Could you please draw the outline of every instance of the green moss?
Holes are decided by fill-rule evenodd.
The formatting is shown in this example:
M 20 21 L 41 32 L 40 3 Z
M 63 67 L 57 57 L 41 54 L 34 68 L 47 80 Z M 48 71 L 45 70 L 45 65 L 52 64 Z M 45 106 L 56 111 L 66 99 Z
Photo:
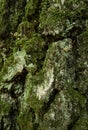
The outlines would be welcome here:
M 88 128 L 88 112 L 83 112 L 80 116 L 80 117 L 76 123 L 73 127 L 72 130 L 87 130 Z
M 32 77 L 34 77 L 33 79 L 29 73 L 27 76 L 27 77 L 26 81 L 24 95 L 22 100 L 21 98 L 22 102 L 19 115 L 17 118 L 17 122 L 19 125 L 21 130 L 27 130 L 31 129 L 29 130 L 34 130 L 36 126 L 34 125 L 38 124 L 40 119 L 39 118 L 39 113 L 43 105 L 43 103 L 44 102 L 40 101 L 39 100 L 36 96 L 35 90 L 36 92 L 36 86 L 39 82 L 40 79 L 39 76 L 34 76 Z M 37 77 L 39 78 L 39 79 L 38 81 Z
M 88 15 L 88 12 L 85 10 L 88 8 L 86 2 L 81 0 L 77 0 L 73 1 L 71 0 L 67 0 L 69 1 L 65 1 L 65 7 L 66 11 L 65 9 L 66 13 L 65 11 L 67 17 L 71 18 L 71 20 L 81 20 L 82 17 L 86 18 L 84 17 L 86 17 L 87 19 Z M 85 12 L 85 16 L 84 15 Z M 68 7 L 69 7 L 69 8 L 68 9 Z
M 42 5 L 44 6 L 43 8 L 42 6 L 42 10 L 40 16 L 40 29 L 44 30 L 43 31 L 43 34 L 48 35 L 46 34 L 51 34 L 55 35 L 55 33 L 58 34 L 62 32 L 63 30 L 65 21 L 64 16 L 64 12 L 58 8 L 50 6 L 47 10 L 46 9 L 45 11 L 45 5 L 47 9 L 47 4 Z
M 29 2 L 28 0 L 25 10 L 25 14 L 26 18 L 30 18 L 31 15 L 35 14 L 35 12 L 37 8 L 39 1 L 40 0 L 30 0 Z
M 14 56 L 12 55 L 7 58 L 9 59 L 5 59 L 5 63 L 4 63 L 0 73 L 0 77 L 1 83 L 3 81 L 3 77 L 6 76 L 4 75 L 8 73 L 8 66 L 13 65 Z
M 46 52 L 42 53 L 42 52 L 44 48 L 45 43 L 44 43 L 43 39 L 42 39 L 40 34 L 33 33 L 35 34 L 32 34 L 31 38 L 27 38 L 25 35 L 23 38 L 17 40 L 16 43 L 17 48 L 21 50 L 25 49 L 26 53 L 31 56 L 29 60 L 27 58 L 27 62 L 29 62 L 30 64 L 30 62 L 37 65 L 37 63 L 40 61 L 41 61 L 40 65 L 39 63 L 38 66 L 41 66 L 42 62 L 43 57 L 44 59 L 45 53 Z
M 11 107 L 11 103 L 6 100 L 8 100 L 7 97 L 9 95 L 4 95 L 4 94 L 0 96 L 0 117 L 2 114 L 2 116 L 7 114 L 7 116 Z
M 86 102 L 86 98 L 82 95 L 81 96 L 80 92 L 75 90 L 71 88 L 68 88 L 67 93 L 68 97 L 71 101 L 74 107 L 78 108 L 79 105 L 79 107 L 80 113 L 81 111 L 85 106 Z M 77 107 L 76 105 L 77 103 Z
M 24 104 L 26 104 L 27 106 L 27 104 L 31 107 L 32 107 L 35 112 L 38 113 L 40 110 L 43 104 L 43 101 L 39 100 L 37 96 L 36 95 L 37 85 L 41 85 L 43 78 L 43 74 L 39 74 L 35 76 L 33 76 L 33 79 L 30 74 L 28 76 L 27 74 L 26 86 L 24 96 Z
M 9 0 L 7 3 L 6 0 L 3 1 L 0 1 L 0 5 L 1 3 L 0 8 L 0 38 L 7 37 L 9 34 L 9 29 L 10 31 L 9 24 L 9 20 L 10 12 L 8 4 L 9 4 Z
M 17 122 L 20 128 L 20 130 L 24 130 L 22 129 L 26 130 L 30 130 L 28 129 L 33 130 L 33 113 L 30 112 L 30 108 L 28 109 L 26 109 L 25 112 L 23 111 L 20 113 L 17 119 Z
M 51 103 L 49 110 L 45 114 L 42 121 L 41 122 L 39 128 L 39 130 L 47 130 L 47 129 L 49 130 L 53 129 L 60 130 L 67 130 L 67 129 L 69 125 L 69 124 L 73 124 L 74 121 L 79 118 L 80 122 L 79 124 L 77 122 L 76 127 L 71 130 L 75 130 L 75 128 L 79 128 L 80 128 L 80 129 L 76 129 L 79 130 L 81 129 L 82 125 L 86 126 L 82 128 L 88 129 L 87 128 L 87 118 L 85 111 L 86 100 L 85 97 L 78 92 L 72 89 L 68 89 L 70 90 L 63 90 L 58 93 L 55 98 L 53 103 Z M 79 117 L 79 116 L 82 118 L 81 120 Z M 83 122 L 81 126 L 81 121 Z M 77 123 L 79 125 L 78 127 L 77 127 Z M 85 114 L 83 114 L 84 112 Z
M 24 35 L 28 37 L 31 37 L 32 33 L 33 35 L 34 29 L 33 24 L 27 21 L 23 21 L 25 22 L 21 22 L 18 27 L 18 31 L 17 31 L 21 38 L 22 37 L 24 36 Z
M 10 0 L 10 27 L 12 32 L 16 31 L 17 29 L 18 23 L 19 25 L 22 21 L 24 17 L 25 8 L 26 4 L 26 0 L 20 0 L 16 1 L 12 2 L 14 1 L 11 2 Z

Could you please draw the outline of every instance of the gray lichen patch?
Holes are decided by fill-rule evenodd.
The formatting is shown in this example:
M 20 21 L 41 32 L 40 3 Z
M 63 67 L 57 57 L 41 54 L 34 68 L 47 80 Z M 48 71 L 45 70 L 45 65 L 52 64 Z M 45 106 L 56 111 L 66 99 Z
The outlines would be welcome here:
M 22 72 L 22 71 L 26 64 L 25 59 L 26 55 L 25 51 L 19 51 L 15 53 L 13 57 L 15 57 L 11 60 L 13 61 L 10 61 L 11 65 L 10 63 L 8 67 L 7 65 L 7 73 L 3 78 L 4 81 L 9 81 L 15 77 L 17 75 Z
M 52 130 L 65 130 L 63 129 L 67 130 L 69 125 L 70 124 L 71 124 L 74 119 L 75 121 L 75 118 L 79 118 L 80 115 L 82 110 L 84 110 L 86 101 L 84 97 L 77 92 L 73 90 L 73 96 L 70 94 L 68 90 L 64 90 L 60 92 L 56 97 L 54 101 L 51 105 L 49 111 L 46 113 L 45 114 L 43 120 L 40 125 L 39 128 L 39 130 L 44 130 L 42 129 L 47 130 L 47 129 Z M 83 100 L 83 102 L 81 102 L 80 106 L 79 104 L 80 100 Z M 70 95 L 71 96 L 73 97 L 71 98 L 74 98 L 72 102 Z M 74 95 L 77 94 L 78 96 L 78 97 Z M 42 127 L 45 126 L 44 128 Z M 77 101 L 76 99 L 77 97 Z M 73 109 L 74 107 L 74 111 Z
M 53 68 L 49 69 L 51 70 L 48 70 L 46 74 L 43 75 L 45 76 L 44 83 L 40 84 L 42 85 L 37 86 L 37 93 L 36 91 L 37 95 L 37 96 L 40 100 L 43 99 L 48 98 L 46 97 L 50 94 L 48 93 L 51 93 L 53 89 L 53 85 L 52 87 L 54 80 Z

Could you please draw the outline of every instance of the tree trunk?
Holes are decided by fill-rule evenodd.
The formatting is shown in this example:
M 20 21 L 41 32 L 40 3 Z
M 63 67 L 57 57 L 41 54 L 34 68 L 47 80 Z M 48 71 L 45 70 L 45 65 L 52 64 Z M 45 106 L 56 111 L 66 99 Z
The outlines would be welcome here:
M 87 0 L 74 0 L 76 1 L 68 0 L 69 1 L 63 0 L 7 0 L 0 0 L 0 130 L 88 130 L 88 4 Z

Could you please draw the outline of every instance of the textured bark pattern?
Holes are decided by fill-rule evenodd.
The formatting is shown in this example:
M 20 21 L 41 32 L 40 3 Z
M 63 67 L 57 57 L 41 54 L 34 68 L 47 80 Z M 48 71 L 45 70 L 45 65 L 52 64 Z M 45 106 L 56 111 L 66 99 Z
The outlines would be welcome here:
M 0 0 L 0 130 L 88 130 L 88 1 L 86 0 L 28 0 L 7 0 Z

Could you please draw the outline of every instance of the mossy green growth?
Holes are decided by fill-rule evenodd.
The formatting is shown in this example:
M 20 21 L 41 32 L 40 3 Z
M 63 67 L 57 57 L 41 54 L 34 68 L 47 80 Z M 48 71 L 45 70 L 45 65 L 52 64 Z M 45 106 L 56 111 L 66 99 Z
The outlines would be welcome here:
M 43 118 L 42 122 L 41 122 L 38 130 L 67 130 L 67 125 L 68 125 L 70 121 L 70 117 L 71 115 L 70 111 L 68 107 L 68 103 L 69 99 L 68 100 L 64 92 L 65 91 L 61 91 L 55 98 L 53 102 L 54 103 L 51 103 L 49 110 L 45 114 Z
M 25 8 L 26 4 L 26 0 L 20 0 L 16 1 L 10 1 L 10 22 L 9 20 L 11 31 L 13 32 L 17 30 L 18 24 L 21 24 L 19 23 L 23 21 L 22 20 L 24 17 Z
M 25 16 L 26 18 L 30 18 L 31 15 L 35 14 L 36 9 L 37 11 L 37 5 L 38 7 L 39 0 L 31 0 L 27 2 L 25 9 Z
M 85 97 L 75 90 L 70 89 L 68 90 L 63 90 L 59 92 L 57 96 L 56 96 L 54 101 L 50 106 L 49 110 L 45 114 L 43 118 L 43 121 L 40 123 L 39 130 L 54 130 L 52 129 L 59 130 L 67 130 L 68 126 L 72 123 L 81 116 L 81 118 L 82 118 L 81 114 L 85 112 L 86 101 Z M 86 113 L 83 118 L 85 118 L 85 121 L 81 120 L 85 123 L 82 125 L 86 125 L 87 122 Z M 81 129 L 76 129 L 78 130 L 79 130 Z M 74 130 L 75 130 L 75 129 L 71 129 Z M 43 127 L 44 125 L 44 129 Z M 81 128 L 80 126 L 79 128 Z M 87 128 L 86 126 L 85 128 Z
M 31 36 L 34 32 L 34 28 L 33 24 L 27 21 L 23 21 L 25 22 L 22 22 L 19 24 L 17 34 L 18 32 L 18 36 L 23 37 L 24 36 L 31 37 Z
M 84 111 L 81 115 L 77 122 L 76 123 L 73 127 L 72 130 L 87 130 L 88 128 L 88 112 L 86 111 Z
M 33 121 L 34 119 L 32 118 L 36 118 L 32 116 L 34 116 L 34 114 L 31 110 L 30 107 L 24 110 L 25 111 L 20 112 L 18 117 L 17 118 L 17 122 L 19 126 L 20 130 L 30 130 L 28 129 L 33 130 Z
M 7 115 L 8 115 L 9 111 L 11 107 L 11 102 L 9 101 L 8 103 L 7 99 L 8 101 L 7 97 L 8 95 L 7 94 L 3 94 L 3 96 L 1 93 L 0 98 L 0 116 Z
M 85 18 L 83 19 L 88 18 L 88 12 L 86 10 L 88 7 L 86 1 L 81 0 L 77 0 L 73 1 L 71 0 L 67 0 L 69 1 L 65 1 L 65 6 L 64 4 L 66 16 L 68 18 L 69 17 L 71 21 L 75 20 L 81 20 L 82 16 L 83 17 Z M 85 15 L 84 16 L 84 14 L 85 14 Z M 81 22 L 82 21 L 80 21 L 80 22 Z
M 0 80 L 2 83 L 3 79 L 3 77 L 6 76 L 4 75 L 8 73 L 8 66 L 9 66 L 14 63 L 12 61 L 14 60 L 14 56 L 12 55 L 10 56 L 6 59 L 5 58 L 5 63 L 4 63 L 2 68 L 0 72 Z
M 42 39 L 40 34 L 34 33 L 31 35 L 31 38 L 29 38 L 25 36 L 21 38 L 17 39 L 16 44 L 16 45 L 18 48 L 20 44 L 24 50 L 25 49 L 27 53 L 34 52 L 34 51 L 37 52 L 41 50 L 44 46 L 44 42 L 43 39 Z M 21 49 L 21 48 L 20 47 L 20 49 Z
M 74 106 L 78 108 L 79 105 L 79 107 L 80 113 L 83 108 L 85 108 L 86 100 L 86 99 L 83 95 L 82 96 L 80 92 L 75 90 L 76 89 L 68 88 L 67 93 L 67 94 L 73 105 Z M 77 106 L 75 106 L 75 101 L 77 104 Z
M 41 73 L 39 74 L 32 77 L 33 76 L 29 74 L 27 75 L 26 84 L 24 95 L 24 100 L 23 101 L 24 105 L 23 106 L 25 107 L 30 106 L 32 108 L 34 108 L 32 109 L 36 112 L 34 113 L 39 113 L 39 112 L 43 105 L 43 101 L 38 99 L 37 95 L 36 94 L 37 87 L 39 84 L 40 86 L 43 80 L 43 74 Z
M 9 16 L 10 16 L 9 12 L 10 14 L 8 4 L 10 2 L 6 2 L 6 0 L 2 0 L 4 1 L 0 1 L 0 38 L 1 38 L 5 37 L 9 35 L 9 29 L 10 31 L 9 24 Z
M 44 4 L 43 6 L 44 6 L 43 8 L 42 6 L 42 10 L 40 14 L 40 26 L 39 24 L 40 29 L 41 29 L 45 32 L 42 32 L 46 35 L 49 34 L 53 34 L 53 35 L 57 34 L 62 33 L 62 32 L 64 28 L 65 21 L 64 17 L 64 13 L 63 10 L 61 10 L 58 8 L 50 6 L 47 10 L 45 10 L 45 6 L 46 6 L 47 9 L 47 5 Z
M 78 44 L 79 42 L 78 47 L 78 52 L 80 56 L 78 59 L 78 66 L 79 72 L 78 70 L 79 75 L 80 83 L 78 79 L 77 84 L 77 88 L 81 93 L 86 95 L 87 97 L 87 93 L 86 93 L 88 90 L 88 25 L 86 25 L 86 29 L 78 36 Z
M 11 123 L 9 119 L 9 115 L 11 108 L 11 100 L 9 99 L 7 94 L 1 94 L 0 92 L 0 123 L 3 119 L 3 125 L 5 129 L 10 129 L 10 123 Z M 1 126 L 1 122 L 0 124 L 0 128 L 3 128 Z M 8 102 L 8 100 L 9 100 L 9 101 Z
M 25 49 L 26 53 L 31 56 L 30 60 L 27 60 L 29 63 L 32 62 L 30 63 L 37 64 L 37 62 L 40 62 L 37 60 L 42 60 L 42 59 L 45 55 L 45 53 L 42 53 L 42 52 L 44 48 L 44 44 L 45 46 L 44 40 L 42 39 L 40 34 L 39 34 L 33 33 L 35 34 L 32 34 L 31 38 L 28 38 L 25 36 L 20 39 L 17 40 L 16 43 L 17 48 L 21 50 Z
M 23 49 L 22 51 L 18 51 L 14 53 L 12 54 L 14 55 L 12 55 L 6 59 L 6 61 L 2 69 L 0 75 L 2 83 L 3 82 L 12 80 L 12 79 L 20 73 L 21 73 L 23 69 L 26 64 L 25 57 L 26 57 L 26 53 Z
M 33 76 L 29 73 L 26 78 L 26 81 L 24 94 L 23 99 L 21 99 L 22 102 L 19 115 L 17 118 L 17 121 L 19 125 L 21 130 L 30 130 L 28 129 L 33 130 L 38 126 L 36 126 L 39 122 L 40 118 L 39 117 L 39 113 L 42 108 L 44 103 L 42 102 L 44 101 L 40 101 L 36 95 L 36 91 L 37 87 L 36 85 L 40 82 L 43 82 L 38 80 L 40 80 L 40 79 L 39 75 L 31 77 Z

